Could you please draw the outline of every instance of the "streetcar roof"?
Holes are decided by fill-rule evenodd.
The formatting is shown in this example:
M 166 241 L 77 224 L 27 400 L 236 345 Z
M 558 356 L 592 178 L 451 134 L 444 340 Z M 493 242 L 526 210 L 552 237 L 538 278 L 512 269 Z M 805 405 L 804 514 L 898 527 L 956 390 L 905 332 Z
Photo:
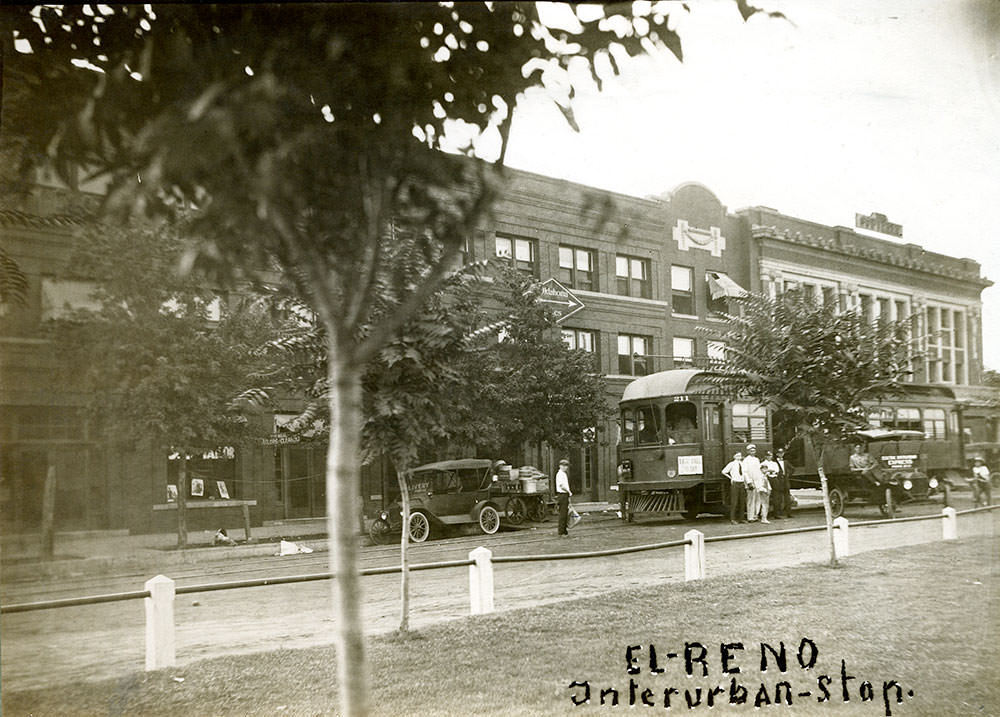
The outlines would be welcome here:
M 457 470 L 476 469 L 484 469 L 488 468 L 492 465 L 492 461 L 488 459 L 459 459 L 453 460 L 440 461 L 423 465 L 413 469 L 414 472 Z
M 883 440 L 906 439 L 924 438 L 924 433 L 920 431 L 897 429 L 872 428 L 854 431 L 854 435 L 869 441 L 876 440 Z
M 674 369 L 655 373 L 635 379 L 625 387 L 622 397 L 621 402 L 636 400 L 659 398 L 688 393 L 696 389 L 691 385 L 693 379 L 697 376 L 706 374 L 700 369 Z M 698 390 L 704 386 L 697 386 Z

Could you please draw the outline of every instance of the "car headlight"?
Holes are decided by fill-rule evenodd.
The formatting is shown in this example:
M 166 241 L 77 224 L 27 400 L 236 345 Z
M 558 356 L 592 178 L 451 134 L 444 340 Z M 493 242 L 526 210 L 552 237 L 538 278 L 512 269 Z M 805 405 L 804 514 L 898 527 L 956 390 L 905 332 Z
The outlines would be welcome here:
M 912 489 L 913 485 L 912 481 L 908 479 L 906 479 L 903 483 L 903 488 L 908 491 Z
M 937 479 L 935 478 L 930 478 L 929 481 L 929 487 L 933 489 L 938 487 L 939 483 Z

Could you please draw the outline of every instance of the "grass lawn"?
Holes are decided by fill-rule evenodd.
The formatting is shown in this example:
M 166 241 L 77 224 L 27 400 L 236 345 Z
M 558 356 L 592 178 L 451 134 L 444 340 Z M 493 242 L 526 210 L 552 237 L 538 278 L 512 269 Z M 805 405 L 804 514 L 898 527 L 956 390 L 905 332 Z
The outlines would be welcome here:
M 786 715 L 1000 715 L 1000 662 L 997 546 L 990 539 L 971 539 L 867 553 L 849 558 L 841 568 L 807 565 L 613 593 L 549 606 L 457 620 L 405 636 L 383 635 L 369 640 L 375 715 L 479 715 L 684 713 Z M 331 647 L 206 660 L 169 671 L 133 674 L 114 681 L 68 684 L 47 690 L 3 694 L 3 715 L 310 715 L 335 713 L 337 698 Z M 627 647 L 640 646 L 632 651 L 634 675 L 627 672 Z M 786 655 L 784 674 L 774 653 L 761 642 Z M 586 695 L 583 684 L 590 685 L 590 702 L 575 706 Z M 743 643 L 728 649 L 725 663 L 721 645 Z M 655 649 L 657 673 L 651 670 L 650 657 Z M 761 669 L 762 651 L 767 655 L 766 671 Z

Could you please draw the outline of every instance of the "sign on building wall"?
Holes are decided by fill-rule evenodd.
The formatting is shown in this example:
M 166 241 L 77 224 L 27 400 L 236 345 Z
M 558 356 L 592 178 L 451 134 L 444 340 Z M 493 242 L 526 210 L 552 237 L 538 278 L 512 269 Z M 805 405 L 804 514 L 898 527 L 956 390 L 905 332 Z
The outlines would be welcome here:
M 583 309 L 585 305 L 569 289 L 552 277 L 540 283 L 540 288 L 538 302 L 544 304 L 555 311 L 557 324 L 572 315 Z
M 713 256 L 720 258 L 727 245 L 725 239 L 718 227 L 712 227 L 708 230 L 690 226 L 686 220 L 678 220 L 676 225 L 673 229 L 673 239 L 677 242 L 679 250 L 686 251 L 693 249 L 701 249 L 709 252 Z
M 889 222 L 884 214 L 877 213 L 873 213 L 867 216 L 856 213 L 856 227 L 897 237 L 902 239 L 903 233 L 902 225 Z

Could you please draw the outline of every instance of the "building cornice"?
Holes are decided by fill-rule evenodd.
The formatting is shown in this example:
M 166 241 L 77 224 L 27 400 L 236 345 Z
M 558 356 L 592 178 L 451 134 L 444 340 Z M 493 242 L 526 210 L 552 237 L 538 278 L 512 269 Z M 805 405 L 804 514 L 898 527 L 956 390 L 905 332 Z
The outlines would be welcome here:
M 858 243 L 841 241 L 837 238 L 787 230 L 771 225 L 762 225 L 754 224 L 751 228 L 752 235 L 755 240 L 768 239 L 838 254 L 855 259 L 860 258 L 876 263 L 963 281 L 976 285 L 982 289 L 993 285 L 992 281 L 981 276 L 979 272 L 979 265 L 974 262 L 976 269 L 958 265 L 962 260 L 942 255 L 933 255 L 953 266 L 945 266 L 927 257 L 928 252 L 917 245 L 907 245 L 887 247 L 889 251 L 879 248 L 862 246 L 859 244 L 871 238 L 852 233 L 852 237 L 858 239 Z M 911 256 L 911 249 L 920 252 L 918 256 Z

